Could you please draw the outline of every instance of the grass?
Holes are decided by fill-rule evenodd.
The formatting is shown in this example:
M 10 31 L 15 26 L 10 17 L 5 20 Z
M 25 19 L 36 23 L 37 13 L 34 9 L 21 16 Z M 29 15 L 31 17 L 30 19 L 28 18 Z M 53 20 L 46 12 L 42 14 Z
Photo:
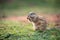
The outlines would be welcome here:
M 0 40 L 60 40 L 60 30 L 54 29 L 44 31 L 46 32 L 34 31 L 32 28 L 32 24 L 26 24 L 19 22 L 9 21 L 4 20 L 0 21 L 1 26 L 0 24 Z
M 27 6 L 24 6 L 20 8 L 15 10 L 11 9 L 12 10 L 5 9 L 4 11 L 6 16 L 25 16 L 29 14 L 29 12 L 34 12 L 38 14 L 59 14 L 60 10 L 56 8 L 46 7 L 48 6 L 44 7 L 36 6 L 31 7 Z M 2 15 L 3 15 L 3 14 L 2 13 Z
M 25 24 L 21 22 L 17 22 L 4 20 L 0 20 L 0 40 L 60 40 L 60 30 L 54 29 L 44 31 L 46 32 L 34 31 L 32 28 L 32 24 Z M 3 11 L 4 12 L 6 16 L 17 16 L 15 15 L 19 16 L 26 15 L 30 12 L 33 11 L 31 12 L 35 12 L 39 14 L 44 13 L 44 14 L 48 14 L 51 13 L 49 14 L 55 13 L 59 13 L 60 11 L 60 9 L 53 7 L 52 8 L 53 4 L 51 5 L 52 4 L 48 5 L 50 4 L 46 5 L 46 4 L 39 1 L 36 2 L 36 0 L 34 1 L 35 0 L 31 1 L 27 1 L 29 0 L 25 1 L 27 2 L 21 1 L 21 4 L 20 2 L 12 4 L 8 5 L 10 4 L 6 5 L 5 6 L 5 7 Z M 50 23 L 51 24 L 47 26 L 52 27 L 53 27 L 54 24 Z M 20 5 L 19 9 L 18 6 L 18 5 Z M 34 2 L 34 3 L 33 4 L 33 2 Z M 32 3 L 32 4 L 31 5 L 31 3 Z M 4 8 L 4 5 L 3 6 Z M 2 13 L 2 15 L 3 15 L 3 14 Z
M 58 7 L 57 7 L 55 3 L 54 5 L 54 2 L 52 0 L 47 2 L 48 1 L 40 0 L 16 0 L 12 3 L 7 3 L 3 5 L 2 4 L 3 10 L 3 12 L 1 13 L 5 12 L 4 13 L 6 16 L 17 15 L 19 16 L 26 15 L 30 12 L 32 12 L 30 11 L 38 13 L 41 14 L 39 13 L 49 14 L 53 14 L 57 13 L 55 14 L 60 13 L 60 8 L 58 4 L 57 3 Z M 2 15 L 3 15 L 3 14 L 2 14 Z

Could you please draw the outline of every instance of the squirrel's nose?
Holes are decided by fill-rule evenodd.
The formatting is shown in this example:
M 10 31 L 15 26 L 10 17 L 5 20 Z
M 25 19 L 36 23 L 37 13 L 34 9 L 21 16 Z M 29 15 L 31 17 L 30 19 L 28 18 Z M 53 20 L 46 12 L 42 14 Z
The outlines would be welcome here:
M 26 18 L 29 19 L 29 17 Z

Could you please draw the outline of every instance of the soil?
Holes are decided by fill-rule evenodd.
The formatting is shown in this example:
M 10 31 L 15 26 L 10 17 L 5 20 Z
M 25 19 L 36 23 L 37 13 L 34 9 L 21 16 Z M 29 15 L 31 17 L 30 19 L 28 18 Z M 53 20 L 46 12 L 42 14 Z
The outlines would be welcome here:
M 11 16 L 9 17 L 3 19 L 5 20 L 16 21 L 28 23 L 27 16 Z M 56 19 L 58 18 L 54 15 L 38 15 L 41 16 L 45 17 L 47 22 L 54 22 L 60 19 Z

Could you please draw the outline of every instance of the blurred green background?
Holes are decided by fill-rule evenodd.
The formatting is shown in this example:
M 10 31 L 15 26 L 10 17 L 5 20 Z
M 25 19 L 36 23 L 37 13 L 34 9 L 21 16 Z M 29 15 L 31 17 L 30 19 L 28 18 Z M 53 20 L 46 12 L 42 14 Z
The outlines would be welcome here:
M 0 16 L 3 15 L 7 16 L 16 15 L 14 16 L 18 15 L 16 16 L 26 15 L 30 12 L 36 12 L 40 14 L 40 13 L 49 14 L 59 14 L 60 12 L 60 0 L 0 0 L 0 13 L 1 15 Z

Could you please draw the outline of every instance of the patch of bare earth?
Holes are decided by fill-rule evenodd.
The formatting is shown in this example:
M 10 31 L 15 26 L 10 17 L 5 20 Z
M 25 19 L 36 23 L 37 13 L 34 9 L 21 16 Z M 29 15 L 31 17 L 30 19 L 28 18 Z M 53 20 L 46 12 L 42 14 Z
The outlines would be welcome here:
M 15 21 L 20 22 L 27 23 L 28 21 L 26 17 L 27 16 L 13 16 L 5 18 L 3 20 L 11 21 Z
M 29 23 L 27 19 L 27 16 L 10 16 L 12 17 L 8 17 L 3 20 L 7 20 L 8 22 L 8 20 L 12 21 L 16 21 L 25 23 Z M 60 20 L 58 19 L 57 18 L 55 15 L 48 15 L 50 14 L 45 15 L 42 14 L 38 16 L 42 16 L 45 17 L 47 22 L 54 22 Z

